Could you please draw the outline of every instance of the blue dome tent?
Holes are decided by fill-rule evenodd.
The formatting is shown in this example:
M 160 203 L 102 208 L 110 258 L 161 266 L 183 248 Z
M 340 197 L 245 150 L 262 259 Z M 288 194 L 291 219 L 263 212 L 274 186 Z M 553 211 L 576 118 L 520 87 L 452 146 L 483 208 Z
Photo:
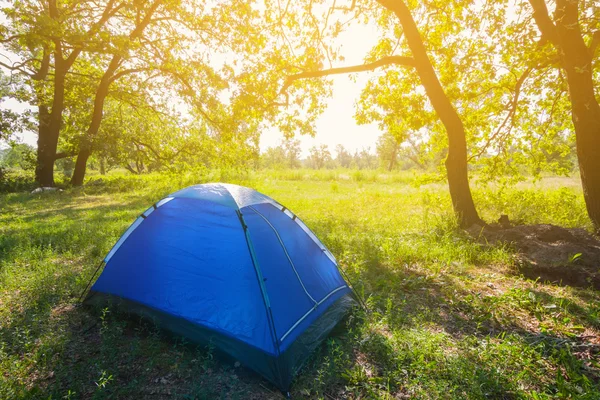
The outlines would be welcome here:
M 196 342 L 211 344 L 258 372 L 283 391 L 287 391 L 295 374 L 309 355 L 343 317 L 354 302 L 351 289 L 340 274 L 335 258 L 298 217 L 269 197 L 249 188 L 228 184 L 214 183 L 188 187 L 164 198 L 145 211 L 127 230 L 104 259 L 104 270 L 92 287 L 84 303 L 100 305 L 116 303 L 130 312 L 153 319 L 161 326 Z

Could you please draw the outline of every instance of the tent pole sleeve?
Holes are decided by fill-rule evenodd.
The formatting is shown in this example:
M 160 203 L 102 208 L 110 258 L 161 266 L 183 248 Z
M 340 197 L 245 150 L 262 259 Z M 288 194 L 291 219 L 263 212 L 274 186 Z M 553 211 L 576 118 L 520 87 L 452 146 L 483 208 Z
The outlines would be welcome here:
M 261 271 L 258 264 L 248 231 L 248 228 L 246 224 L 240 211 L 236 210 L 239 219 L 243 229 L 246 241 L 251 257 L 252 261 L 258 281 L 265 306 L 267 310 L 267 314 L 270 307 L 270 303 L 268 295 L 266 289 Z M 275 329 L 273 321 L 271 316 L 268 316 L 269 323 L 272 325 L 272 330 L 275 334 Z
M 279 380 L 283 381 L 279 364 L 279 355 L 281 354 L 278 337 L 276 331 L 273 316 L 267 291 L 265 286 L 263 277 L 257 260 L 255 254 L 249 234 L 248 227 L 243 218 L 243 216 L 240 210 L 236 210 L 238 217 L 243 228 L 247 244 L 251 257 L 263 298 L 267 315 L 267 320 L 269 321 L 270 329 L 273 341 L 274 342 L 277 356 L 275 360 L 277 372 L 279 376 Z

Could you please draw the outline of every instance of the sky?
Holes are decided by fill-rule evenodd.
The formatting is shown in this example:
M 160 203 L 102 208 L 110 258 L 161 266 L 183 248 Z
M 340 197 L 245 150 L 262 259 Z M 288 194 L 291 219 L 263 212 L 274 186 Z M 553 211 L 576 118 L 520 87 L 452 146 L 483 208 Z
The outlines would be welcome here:
M 305 135 L 296 137 L 301 141 L 302 157 L 307 157 L 312 146 L 323 144 L 327 145 L 333 154 L 337 144 L 343 144 L 345 148 L 351 152 L 365 148 L 370 148 L 371 152 L 375 152 L 375 144 L 380 134 L 377 124 L 357 125 L 354 119 L 355 102 L 359 99 L 361 91 L 367 80 L 367 75 L 359 76 L 355 83 L 346 76 L 336 76 L 333 80 L 333 96 L 327 101 L 327 109 L 318 119 L 316 123 L 316 136 L 312 137 Z M 269 147 L 277 146 L 284 136 L 277 130 L 270 130 L 261 134 L 260 148 L 262 153 Z
M 316 123 L 316 134 L 314 138 L 309 136 L 297 136 L 301 141 L 302 157 L 308 156 L 309 150 L 314 145 L 327 144 L 332 154 L 337 144 L 343 144 L 346 149 L 352 152 L 368 147 L 373 153 L 378 138 L 381 134 L 376 124 L 362 125 L 357 125 L 354 119 L 355 105 L 371 73 L 365 72 L 357 74 L 355 81 L 351 80 L 348 75 L 336 75 L 329 78 L 333 80 L 332 95 L 327 102 L 327 109 L 318 119 Z M 333 67 L 349 66 L 364 63 L 364 58 L 367 54 L 377 43 L 379 36 L 376 25 L 353 24 L 351 28 L 342 33 L 338 39 L 341 54 L 346 58 L 343 64 L 337 64 Z M 269 131 L 262 134 L 260 146 L 262 151 L 281 142 L 283 135 L 277 131 Z
M 337 144 L 343 144 L 345 148 L 351 152 L 368 148 L 374 153 L 377 140 L 381 133 L 376 124 L 362 125 L 357 125 L 354 119 L 355 105 L 359 98 L 361 91 L 368 79 L 370 73 L 361 73 L 356 76 L 355 82 L 346 75 L 339 75 L 329 78 L 333 80 L 332 95 L 327 101 L 327 107 L 323 114 L 317 119 L 315 137 L 303 135 L 296 137 L 301 140 L 302 157 L 307 157 L 312 146 L 326 144 L 333 153 Z M 334 67 L 347 66 L 363 63 L 366 54 L 377 43 L 378 35 L 376 26 L 355 24 L 339 36 L 340 53 L 345 57 L 345 62 L 334 65 Z M 269 130 L 261 133 L 260 147 L 262 153 L 269 147 L 277 146 L 283 140 L 283 134 L 277 130 Z M 37 139 L 37 135 L 31 131 L 21 136 L 20 140 L 35 147 Z M 16 110 L 22 110 L 24 106 L 14 101 L 9 100 L 2 103 L 2 106 Z

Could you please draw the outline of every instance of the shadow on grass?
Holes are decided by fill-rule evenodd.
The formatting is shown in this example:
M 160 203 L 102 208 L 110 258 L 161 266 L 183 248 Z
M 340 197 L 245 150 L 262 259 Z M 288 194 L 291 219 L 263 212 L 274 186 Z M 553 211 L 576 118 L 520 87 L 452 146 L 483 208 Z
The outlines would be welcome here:
M 26 210 L 16 209 L 21 202 L 20 198 L 15 198 L 5 207 L 7 214 L 6 225 L 0 238 L 0 261 L 14 259 L 16 254 L 20 253 L 33 255 L 37 250 L 50 249 L 55 256 L 67 252 L 99 258 L 90 262 L 96 263 L 112 245 L 118 236 L 135 220 L 136 216 L 148 207 L 148 202 L 143 199 L 129 199 L 116 203 L 96 205 L 83 197 L 64 197 L 59 193 L 48 195 L 43 199 L 37 199 L 37 203 L 29 203 L 30 207 Z
M 380 247 L 367 241 L 359 245 L 353 244 L 362 262 L 354 278 L 367 295 L 373 312 L 369 329 L 355 342 L 354 351 L 359 348 L 363 365 L 353 366 L 348 380 L 362 395 L 385 382 L 389 392 L 410 397 L 419 395 L 419 387 L 427 395 L 467 398 L 521 398 L 526 391 L 539 390 L 547 395 L 560 395 L 586 388 L 597 394 L 600 387 L 600 365 L 591 361 L 598 357 L 600 344 L 594 330 L 600 329 L 600 308 L 592 302 L 582 306 L 567 298 L 551 295 L 541 290 L 508 287 L 483 290 L 474 283 L 468 273 L 459 271 L 440 274 L 419 265 L 389 265 Z M 554 329 L 543 325 L 551 320 L 559 320 Z M 583 330 L 592 328 L 591 337 L 584 335 Z M 581 334 L 573 334 L 574 329 L 581 330 Z

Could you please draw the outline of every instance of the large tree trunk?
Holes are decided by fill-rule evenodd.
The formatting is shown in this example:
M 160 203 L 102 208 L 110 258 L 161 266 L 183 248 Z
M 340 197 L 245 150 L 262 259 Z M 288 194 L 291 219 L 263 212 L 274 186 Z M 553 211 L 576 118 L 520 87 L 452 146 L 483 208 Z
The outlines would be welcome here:
M 589 108 L 581 108 L 573 106 L 573 119 L 575 123 L 577 151 L 580 173 L 585 201 L 588 214 L 596 230 L 600 235 L 600 107 L 597 102 L 588 102 Z M 580 99 L 586 96 L 573 93 L 572 100 L 579 98 L 576 102 L 586 104 Z
M 596 229 L 600 232 L 600 106 L 595 98 L 592 65 L 592 57 L 583 39 L 578 19 L 578 6 L 577 2 L 561 0 L 557 2 L 557 8 L 556 12 L 558 39 L 564 55 L 562 59 L 566 73 L 572 107 L 572 119 L 575 127 L 577 151 L 579 165 L 585 201 L 588 213 Z
M 108 94 L 108 90 L 110 85 L 111 79 L 121 60 L 121 56 L 114 56 L 109 66 L 103 76 L 97 90 L 94 102 L 94 108 L 92 116 L 92 120 L 85 135 L 80 142 L 80 147 L 75 166 L 74 172 L 70 183 L 75 186 L 82 186 L 85 177 L 87 162 L 92 152 L 92 142 L 100 128 L 103 116 L 103 109 L 105 100 Z
M 424 87 L 430 101 L 445 127 L 448 137 L 448 155 L 445 163 L 446 167 L 450 194 L 454 210 L 461 226 L 467 227 L 477 223 L 483 223 L 476 210 L 470 189 L 468 175 L 467 151 L 466 136 L 462 120 L 446 95 L 428 56 L 421 37 L 410 11 L 403 0 L 378 0 L 378 2 L 391 11 L 399 18 L 409 47 L 414 57 L 416 70 Z
M 534 10 L 533 15 L 536 23 L 542 34 L 542 38 L 550 41 L 558 51 L 560 55 L 561 64 L 566 73 L 576 138 L 577 154 L 585 201 L 588 214 L 597 231 L 600 232 L 600 106 L 595 96 L 592 66 L 592 59 L 593 55 L 586 45 L 581 32 L 579 21 L 579 2 L 571 0 L 557 0 L 554 21 L 551 20 L 545 2 L 541 0 L 529 0 Z
M 71 184 L 75 186 L 81 186 L 83 183 L 85 177 L 87 162 L 91 154 L 91 149 L 88 147 L 84 148 L 81 148 L 77 156 L 77 157 L 73 174 L 71 178 Z
M 54 82 L 54 94 L 51 112 L 49 114 L 47 106 L 40 106 L 39 111 L 38 145 L 37 154 L 36 181 L 43 187 L 50 186 L 54 186 L 54 182 L 53 175 L 59 136 L 62 123 L 62 115 L 64 108 L 65 80 L 66 70 L 62 67 L 62 62 L 57 58 L 56 63 Z
M 52 136 L 49 130 L 49 124 L 50 114 L 47 106 L 41 104 L 38 108 L 39 120 L 38 125 L 37 156 L 37 161 L 35 173 L 36 180 L 41 187 L 54 186 L 53 175 L 53 170 L 56 151 L 56 147 L 51 144 L 56 140 Z

